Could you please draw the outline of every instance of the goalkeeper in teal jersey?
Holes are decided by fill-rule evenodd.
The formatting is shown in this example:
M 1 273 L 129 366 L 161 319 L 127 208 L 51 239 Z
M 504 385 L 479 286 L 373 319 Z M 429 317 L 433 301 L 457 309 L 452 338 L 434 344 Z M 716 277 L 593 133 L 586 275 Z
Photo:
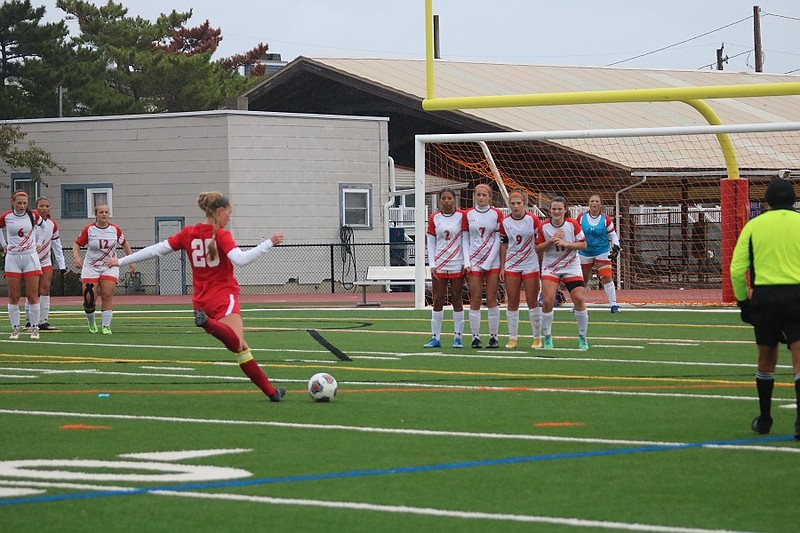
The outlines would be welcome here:
M 753 325 L 758 352 L 758 366 L 756 377 L 760 414 L 752 421 L 751 428 L 759 434 L 769 434 L 772 425 L 771 404 L 779 342 L 787 344 L 792 354 L 795 392 L 797 400 L 797 417 L 795 421 L 795 438 L 800 440 L 800 214 L 793 209 L 797 199 L 793 185 L 789 180 L 776 179 L 767 187 L 766 200 L 772 209 L 747 223 L 740 234 L 733 253 L 730 270 L 734 293 L 741 311 L 742 320 Z M 748 291 L 747 276 L 748 270 L 750 275 L 750 292 Z
M 617 304 L 615 287 L 612 277 L 612 262 L 616 260 L 620 250 L 620 242 L 613 222 L 609 216 L 602 211 L 602 202 L 599 195 L 595 194 L 590 196 L 588 204 L 589 210 L 580 214 L 577 220 L 586 238 L 587 248 L 578 252 L 585 284 L 587 288 L 591 277 L 592 270 L 596 269 L 603 289 L 608 299 L 611 313 L 620 312 Z

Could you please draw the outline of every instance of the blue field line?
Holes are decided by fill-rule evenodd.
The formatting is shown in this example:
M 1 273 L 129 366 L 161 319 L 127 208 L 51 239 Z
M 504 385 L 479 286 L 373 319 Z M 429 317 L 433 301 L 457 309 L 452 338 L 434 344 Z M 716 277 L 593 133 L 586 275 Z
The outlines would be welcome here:
M 560 453 L 447 463 L 430 465 L 398 467 L 379 469 L 357 470 L 352 471 L 241 480 L 222 481 L 147 488 L 140 488 L 123 491 L 98 491 L 19 498 L 0 499 L 0 506 L 75 500 L 137 495 L 163 491 L 182 492 L 226 488 L 235 488 L 282 483 L 291 483 L 311 481 L 429 472 L 481 467 L 571 459 L 576 459 L 701 448 L 709 446 L 739 446 L 789 441 L 794 440 L 792 434 L 783 436 L 759 437 L 747 439 L 665 445 L 660 445 L 579 452 Z

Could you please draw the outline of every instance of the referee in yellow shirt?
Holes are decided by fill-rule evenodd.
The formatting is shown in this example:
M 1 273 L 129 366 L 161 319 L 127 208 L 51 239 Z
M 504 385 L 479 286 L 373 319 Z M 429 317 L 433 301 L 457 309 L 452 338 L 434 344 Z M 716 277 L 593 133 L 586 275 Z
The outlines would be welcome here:
M 730 268 L 733 289 L 741 312 L 742 320 L 753 325 L 758 352 L 758 367 L 756 375 L 756 384 L 759 400 L 760 415 L 753 419 L 751 426 L 757 434 L 768 434 L 772 426 L 771 405 L 779 343 L 786 343 L 792 355 L 795 392 L 797 400 L 797 417 L 795 423 L 795 438 L 800 440 L 800 214 L 793 209 L 797 199 L 793 184 L 788 180 L 776 179 L 767 187 L 766 200 L 771 209 L 748 222 L 742 230 L 734 250 Z M 749 270 L 751 291 L 748 295 L 747 274 Z

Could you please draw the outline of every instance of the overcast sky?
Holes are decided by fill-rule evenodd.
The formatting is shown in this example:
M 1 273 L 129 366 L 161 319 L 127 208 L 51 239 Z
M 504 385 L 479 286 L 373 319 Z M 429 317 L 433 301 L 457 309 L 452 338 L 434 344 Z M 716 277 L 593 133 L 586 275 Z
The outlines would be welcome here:
M 724 42 L 724 54 L 730 58 L 724 70 L 755 71 L 753 5 L 760 5 L 764 72 L 800 74 L 800 0 L 674 0 L 657 2 L 649 0 L 433 0 L 434 13 L 440 16 L 442 59 L 535 64 L 586 65 L 676 69 L 708 69 L 716 63 L 716 51 Z M 280 53 L 287 62 L 300 55 L 311 57 L 357 57 L 424 58 L 424 0 L 127 0 L 119 2 L 129 8 L 129 14 L 154 20 L 161 12 L 194 10 L 188 25 L 198 25 L 208 19 L 213 27 L 222 28 L 223 38 L 216 58 L 243 52 L 264 41 L 272 53 Z M 34 6 L 46 6 L 48 20 L 59 20 L 66 14 L 55 7 L 55 0 L 31 1 Z M 668 46 L 664 51 L 648 53 Z

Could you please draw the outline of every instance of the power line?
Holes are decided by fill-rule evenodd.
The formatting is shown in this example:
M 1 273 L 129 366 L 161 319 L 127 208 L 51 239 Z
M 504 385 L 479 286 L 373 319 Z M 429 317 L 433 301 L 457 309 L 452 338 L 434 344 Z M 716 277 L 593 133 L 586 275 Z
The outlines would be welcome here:
M 750 50 L 746 50 L 732 56 L 727 56 L 723 59 L 726 63 L 729 59 L 732 59 L 738 57 L 742 55 L 751 53 L 754 50 L 750 49 Z M 717 61 L 697 68 L 697 70 L 699 70 L 715 66 L 717 65 Z
M 762 17 L 773 16 L 778 18 L 782 18 L 791 20 L 800 21 L 800 18 L 789 16 L 772 13 L 764 13 Z
M 688 42 L 705 36 L 748 20 L 752 19 L 752 15 L 715 29 L 687 39 L 674 43 L 652 51 L 641 54 L 625 59 L 608 64 L 607 66 L 612 66 L 636 59 L 662 51 Z

